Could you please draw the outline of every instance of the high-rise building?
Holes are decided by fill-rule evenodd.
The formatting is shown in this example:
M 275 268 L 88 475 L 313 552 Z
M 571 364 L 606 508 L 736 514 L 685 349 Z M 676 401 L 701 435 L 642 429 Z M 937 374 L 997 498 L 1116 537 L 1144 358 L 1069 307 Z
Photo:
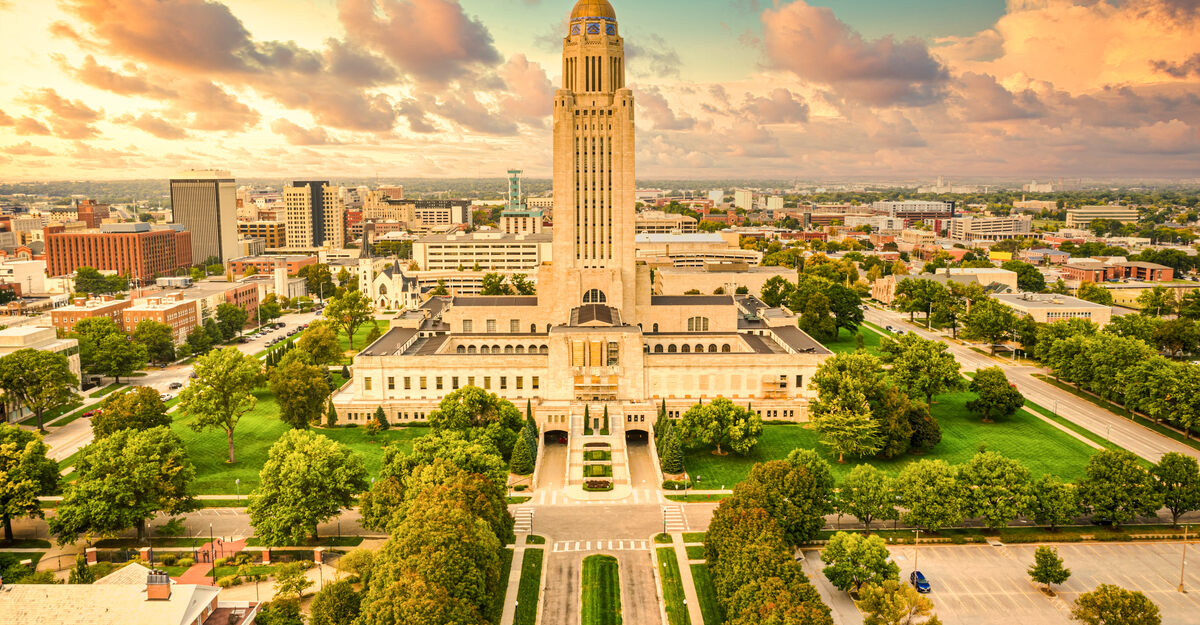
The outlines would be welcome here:
M 284 189 L 286 236 L 287 248 L 314 248 L 327 247 L 341 249 L 344 244 L 344 220 L 345 204 L 339 187 L 331 186 L 328 181 L 297 181 Z
M 171 274 L 177 269 L 189 267 L 193 262 L 189 233 L 180 224 L 153 227 L 145 223 L 103 224 L 99 231 L 64 232 L 60 227 L 56 230 L 47 229 L 45 250 L 48 276 L 67 275 L 84 266 L 117 273 L 136 280 L 147 280 Z
M 182 224 L 191 234 L 192 255 L 197 264 L 215 256 L 223 263 L 240 255 L 237 227 L 237 191 L 234 179 L 229 171 L 186 171 L 171 179 L 170 183 L 173 223 Z

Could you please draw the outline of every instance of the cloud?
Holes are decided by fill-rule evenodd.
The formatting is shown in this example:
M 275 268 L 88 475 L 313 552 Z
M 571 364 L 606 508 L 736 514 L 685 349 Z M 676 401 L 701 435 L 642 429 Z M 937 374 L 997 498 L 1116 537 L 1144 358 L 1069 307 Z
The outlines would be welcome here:
M 1173 63 L 1163 60 L 1157 60 L 1150 62 L 1155 71 L 1166 74 L 1175 78 L 1187 78 L 1193 75 L 1200 77 L 1200 53 L 1196 53 L 1182 62 L 1178 63 Z
M 994 76 L 966 72 L 956 80 L 956 100 L 961 118 L 973 122 L 993 122 L 1036 118 L 1042 116 L 1043 105 L 1034 92 L 1029 90 L 1023 90 L 1018 94 L 1014 94 L 998 83 Z
M 15 121 L 11 116 L 4 112 L 5 111 L 0 110 L 0 126 L 10 126 L 14 125 Z
M 691 130 L 696 124 L 696 120 L 689 116 L 676 114 L 658 89 L 653 87 L 644 87 L 638 89 L 636 101 L 646 115 L 652 122 L 656 130 Z
M 22 143 L 1 148 L 0 150 L 8 154 L 22 156 L 36 156 L 43 157 L 54 156 L 55 153 L 43 147 L 34 145 L 27 141 Z
M 555 90 L 545 71 L 540 64 L 531 61 L 523 54 L 517 54 L 510 58 L 500 69 L 500 75 L 507 88 L 507 94 L 500 99 L 500 108 L 503 113 L 521 119 L 526 122 L 540 126 L 544 125 L 545 120 L 553 111 L 553 101 Z
M 494 66 L 501 60 L 490 33 L 478 20 L 467 16 L 457 1 L 445 0 L 338 0 L 339 18 L 350 39 L 382 54 L 403 71 L 425 81 L 440 83 L 467 75 L 480 67 Z
M 681 60 L 677 51 L 669 45 L 663 37 L 655 32 L 625 41 L 625 49 L 627 62 L 630 72 L 647 76 L 664 77 L 678 77 L 680 73 Z
M 898 42 L 889 36 L 870 42 L 838 19 L 830 9 L 810 6 L 803 0 L 764 12 L 762 16 L 766 54 L 771 67 L 790 71 L 803 79 L 827 85 L 846 98 L 878 106 L 929 104 L 940 99 L 949 77 L 947 69 L 931 56 L 924 42 L 913 39 Z
M 100 133 L 90 124 L 103 118 L 102 112 L 91 108 L 79 100 L 69 100 L 59 95 L 55 89 L 43 88 L 27 94 L 21 99 L 36 110 L 42 110 L 49 116 L 52 133 L 57 137 L 65 139 L 88 139 L 96 136 Z M 41 134 L 38 127 L 29 125 L 30 134 Z M 44 125 L 38 124 L 44 129 Z
M 27 116 L 19 119 L 14 124 L 16 133 L 20 135 L 35 135 L 44 136 L 52 134 L 50 129 L 43 123 L 33 118 Z
M 776 88 L 771 91 L 768 97 L 760 97 L 747 93 L 745 101 L 741 109 L 741 113 L 750 116 L 761 123 L 768 124 L 802 123 L 809 120 L 809 106 L 803 99 L 799 99 L 789 90 L 785 88 Z
M 174 97 L 178 94 L 157 84 L 152 84 L 146 76 L 139 74 L 123 74 L 98 63 L 90 53 L 85 58 L 83 63 L 79 68 L 71 67 L 59 56 L 59 63 L 66 71 L 85 84 L 120 95 L 150 95 L 164 97 Z
M 116 118 L 115 122 L 132 126 L 159 138 L 169 140 L 182 139 L 188 136 L 185 129 L 177 124 L 148 113 L 144 113 L 136 117 L 127 115 Z
M 271 125 L 271 130 L 277 134 L 283 135 L 290 145 L 327 145 L 339 143 L 331 138 L 323 128 L 319 127 L 308 129 L 302 127 L 285 119 L 276 119 Z
M 209 131 L 244 131 L 258 125 L 261 117 L 259 113 L 240 101 L 217 84 L 202 80 L 189 81 L 183 91 L 189 95 L 175 101 L 171 110 L 171 114 L 184 118 L 186 127 L 194 130 Z

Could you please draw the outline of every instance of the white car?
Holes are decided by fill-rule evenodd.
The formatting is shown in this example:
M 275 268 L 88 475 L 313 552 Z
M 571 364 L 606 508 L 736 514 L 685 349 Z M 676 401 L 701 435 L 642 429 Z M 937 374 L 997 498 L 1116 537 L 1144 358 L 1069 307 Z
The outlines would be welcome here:
M 160 395 L 160 400 L 164 402 L 170 401 L 170 400 L 174 398 L 174 394 L 168 393 L 164 393 Z

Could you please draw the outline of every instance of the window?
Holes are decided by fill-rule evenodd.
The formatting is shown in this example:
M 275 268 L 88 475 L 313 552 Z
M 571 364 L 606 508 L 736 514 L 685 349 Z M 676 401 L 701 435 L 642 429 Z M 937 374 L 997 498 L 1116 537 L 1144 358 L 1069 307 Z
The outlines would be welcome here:
M 411 378 L 409 377 L 405 377 L 404 380 L 404 389 L 407 390 L 411 390 Z
M 688 332 L 705 332 L 709 331 L 709 319 L 705 317 L 693 317 L 688 319 Z
M 607 346 L 607 366 L 617 366 L 619 363 L 619 350 L 618 343 L 614 342 L 609 342 Z
M 686 344 L 682 346 L 681 351 L 683 353 L 688 353 L 692 352 L 690 346 Z
M 677 353 L 677 349 L 676 345 L 673 344 L 668 346 L 667 351 L 669 353 Z
M 395 378 L 393 377 L 388 377 L 387 380 L 387 386 L 388 390 L 395 390 Z
M 663 346 L 660 344 L 654 346 L 654 353 L 663 353 Z
M 531 379 L 531 389 L 538 390 L 540 386 L 539 387 L 540 378 L 537 376 L 533 376 Z
M 443 390 L 443 376 L 439 376 L 435 378 L 435 386 L 437 390 Z
M 460 388 L 459 383 L 459 379 L 456 375 L 451 378 L 451 386 L 452 390 L 456 390 Z
M 499 385 L 500 390 L 506 390 L 507 388 L 507 377 L 505 376 L 500 376 L 499 381 Z
M 655 323 L 652 327 L 652 332 L 654 333 L 658 333 L 659 331 L 659 324 Z
M 531 324 L 530 328 L 530 332 L 531 334 L 535 334 L 537 332 L 537 328 L 536 324 Z
M 730 353 L 731 351 L 731 346 L 728 344 L 724 344 L 721 349 L 722 353 Z
M 515 387 L 518 391 L 523 389 L 523 377 L 519 376 L 516 379 L 516 382 Z
M 468 334 L 473 333 L 473 320 L 466 319 L 468 320 L 463 320 L 463 333 Z
M 364 377 L 364 390 L 368 391 L 372 390 L 372 378 L 368 377 Z
M 486 375 L 483 379 L 483 387 L 486 391 L 491 389 L 491 377 Z
M 510 321 L 510 333 L 516 334 L 520 332 L 520 324 L 519 320 L 514 319 Z
M 420 390 L 426 390 L 427 388 L 427 378 L 423 376 L 419 378 L 419 386 Z
M 493 319 L 486 320 L 486 333 L 497 333 L 497 321 Z
M 475 386 L 475 376 L 468 376 L 467 381 L 467 385 L 470 386 Z
M 801 389 L 803 388 L 803 376 L 801 375 L 796 375 L 795 378 L 795 382 L 796 388 Z
M 597 289 L 592 289 L 585 293 L 583 300 L 583 304 L 606 304 L 606 295 L 601 291 Z
M 465 354 L 466 352 L 466 347 L 461 345 L 459 345 L 458 347 L 457 345 L 456 353 L 459 354 Z

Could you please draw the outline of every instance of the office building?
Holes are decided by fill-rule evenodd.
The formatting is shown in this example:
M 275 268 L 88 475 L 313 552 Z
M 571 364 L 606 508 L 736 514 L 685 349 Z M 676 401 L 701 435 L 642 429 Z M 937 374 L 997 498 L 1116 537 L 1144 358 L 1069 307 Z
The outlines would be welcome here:
M 76 220 L 84 222 L 87 228 L 98 228 L 103 221 L 109 218 L 110 212 L 110 206 L 106 204 L 99 204 L 92 200 L 88 199 L 75 202 Z
M 871 207 L 874 212 L 905 219 L 911 221 L 935 219 L 948 219 L 954 217 L 954 203 L 935 201 L 923 201 L 907 200 L 905 201 L 878 201 L 873 203 Z
M 284 255 L 282 256 L 256 256 L 233 259 L 230 264 L 231 271 L 238 275 L 245 274 L 248 269 L 253 268 L 257 274 L 268 274 L 273 272 L 276 267 L 283 266 L 287 275 L 296 276 L 303 267 L 318 264 L 318 257 L 311 255 Z
M 191 330 L 202 323 L 195 300 L 185 299 L 183 291 L 164 293 L 154 297 L 140 299 L 122 311 L 122 325 L 128 332 L 132 332 L 140 322 L 148 320 L 168 325 L 172 328 L 174 339 L 177 344 L 183 343 Z
M 1028 315 L 1040 323 L 1051 323 L 1062 320 L 1073 319 L 1083 319 L 1091 321 L 1102 327 L 1111 322 L 1112 310 L 1110 306 L 1095 303 L 1066 295 L 1030 293 L 995 294 L 995 299 L 1018 313 Z
M 673 233 L 669 234 L 657 233 L 641 233 L 636 235 L 635 244 L 637 260 L 655 267 L 670 266 L 677 267 L 703 267 L 711 263 L 731 262 L 752 266 L 760 264 L 763 253 L 756 250 L 748 250 L 740 248 L 740 236 L 736 233 Z
M 533 234 L 511 234 L 492 232 L 460 233 L 429 235 L 413 243 L 413 259 L 422 270 L 482 269 L 504 271 L 532 271 L 542 264 L 552 260 L 552 234 L 548 232 Z
M 343 248 L 344 244 L 344 215 L 345 207 L 340 187 L 331 186 L 328 181 L 297 181 L 284 188 L 283 194 L 286 211 L 284 220 L 286 225 L 285 239 L 287 249 Z
M 102 295 L 97 297 L 88 298 L 82 297 L 75 298 L 70 305 L 56 308 L 51 311 L 51 318 L 52 326 L 65 332 L 71 332 L 77 322 L 83 319 L 105 317 L 112 319 L 118 326 L 122 326 L 121 312 L 131 306 L 133 302 L 127 299 L 119 300 L 110 295 Z
M 67 275 L 84 266 L 128 276 L 132 280 L 148 281 L 158 276 L 169 275 L 179 269 L 186 269 L 192 265 L 191 235 L 182 225 L 154 226 L 144 223 L 103 224 L 100 229 L 80 232 L 52 232 L 53 227 L 47 228 L 46 243 L 47 275 L 52 276 Z
M 1087 229 L 1091 222 L 1098 219 L 1128 223 L 1136 222 L 1139 218 L 1139 210 L 1135 207 L 1115 206 L 1085 206 L 1080 208 L 1067 210 L 1066 221 L 1066 228 Z
M 687 233 L 697 233 L 698 224 L 697 220 L 691 216 L 654 210 L 643 210 L 637 214 L 635 222 L 636 233 L 670 233 L 674 232 Z
M 237 223 L 238 233 L 241 238 L 252 238 L 261 239 L 267 249 L 276 249 L 287 246 L 286 235 L 286 225 L 279 221 L 254 221 L 250 222 L 241 222 Z
M 236 184 L 229 171 L 186 171 L 169 180 L 172 208 L 172 223 L 181 224 L 191 235 L 192 255 L 194 262 L 201 263 L 210 258 L 218 258 L 223 263 L 232 258 L 240 255 L 238 246 Z
M 966 242 L 983 241 L 997 241 L 1009 239 L 1030 237 L 1032 233 L 1032 218 L 1028 216 L 1013 216 L 1009 217 L 961 217 L 949 220 L 948 238 Z
M 733 207 L 748 210 L 754 210 L 754 194 L 752 191 L 739 189 L 734 191 L 734 198 Z

